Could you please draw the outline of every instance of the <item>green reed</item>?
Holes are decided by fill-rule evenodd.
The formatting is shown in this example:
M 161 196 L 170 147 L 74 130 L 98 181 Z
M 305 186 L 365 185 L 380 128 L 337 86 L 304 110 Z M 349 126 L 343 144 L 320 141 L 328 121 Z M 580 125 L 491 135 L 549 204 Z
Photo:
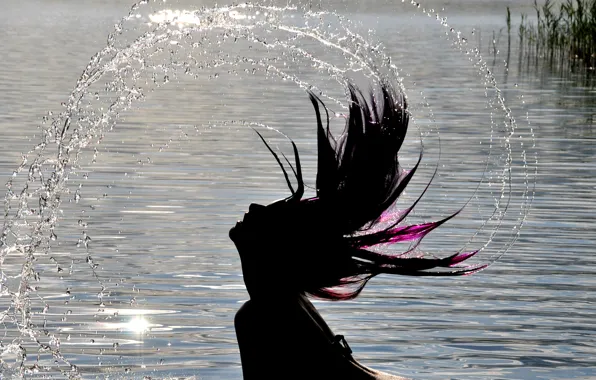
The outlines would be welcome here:
M 518 32 L 519 36 L 520 61 L 522 57 L 529 66 L 533 60 L 537 64 L 544 61 L 563 70 L 586 70 L 594 72 L 596 64 L 596 0 L 567 0 L 559 5 L 558 10 L 552 0 L 546 0 L 540 5 L 534 0 L 534 9 L 536 13 L 536 23 L 530 22 L 526 14 L 522 14 Z M 507 23 L 509 31 L 511 23 L 509 7 L 507 13 Z

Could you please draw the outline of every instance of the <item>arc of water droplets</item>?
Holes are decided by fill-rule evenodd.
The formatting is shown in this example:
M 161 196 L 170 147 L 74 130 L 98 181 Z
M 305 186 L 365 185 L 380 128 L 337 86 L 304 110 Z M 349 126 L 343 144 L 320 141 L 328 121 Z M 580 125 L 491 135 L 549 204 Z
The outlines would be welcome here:
M 83 149 L 95 140 L 100 143 L 106 132 L 114 127 L 121 112 L 131 107 L 133 103 L 145 97 L 144 89 L 136 84 L 143 70 L 162 70 L 166 83 L 169 68 L 164 65 L 148 65 L 148 61 L 164 50 L 147 51 L 152 47 L 192 38 L 192 33 L 215 29 L 224 29 L 235 37 L 255 42 L 267 49 L 281 49 L 297 57 L 311 62 L 337 81 L 342 82 L 347 71 L 363 71 L 374 80 L 380 80 L 380 69 L 375 62 L 381 61 L 403 89 L 403 82 L 399 78 L 400 70 L 377 46 L 373 46 L 363 37 L 350 31 L 349 22 L 333 12 L 305 13 L 305 17 L 328 15 L 336 17 L 348 39 L 356 41 L 355 48 L 343 43 L 340 38 L 328 35 L 315 28 L 285 25 L 272 15 L 297 11 L 292 7 L 280 8 L 247 3 L 228 7 L 204 9 L 193 13 L 205 17 L 198 25 L 185 26 L 176 30 L 169 28 L 178 20 L 174 19 L 160 23 L 151 31 L 144 33 L 128 46 L 119 49 L 116 45 L 127 21 L 133 19 L 139 7 L 149 2 L 142 1 L 133 6 L 128 15 L 121 20 L 109 36 L 107 46 L 91 58 L 65 105 L 65 110 L 52 120 L 51 126 L 44 130 L 42 142 L 24 156 L 23 161 L 7 184 L 4 225 L 0 239 L 1 295 L 10 295 L 13 305 L 0 314 L 0 321 L 16 325 L 21 335 L 3 348 L 2 352 L 18 352 L 21 357 L 21 371 L 24 371 L 25 352 L 22 345 L 26 336 L 63 363 L 70 364 L 59 352 L 59 337 L 52 335 L 50 344 L 42 343 L 31 321 L 31 295 L 36 290 L 32 283 L 39 277 L 32 264 L 38 250 L 49 250 L 58 218 L 62 195 L 69 192 L 67 185 L 70 175 L 78 169 L 77 160 Z M 493 213 L 470 238 L 469 242 L 494 219 L 498 223 L 481 249 L 486 248 L 498 231 L 511 201 L 511 176 L 512 150 L 509 139 L 515 132 L 516 124 L 494 79 L 477 49 L 467 49 L 467 41 L 436 14 L 442 25 L 449 30 L 448 34 L 459 50 L 472 54 L 471 62 L 479 68 L 479 74 L 484 80 L 486 90 L 495 89 L 497 96 L 487 104 L 492 108 L 499 106 L 505 115 L 506 141 L 506 178 L 502 183 L 501 192 Z M 210 68 L 235 62 L 243 62 L 263 68 L 266 73 L 282 79 L 289 79 L 301 87 L 311 89 L 316 87 L 275 66 L 275 59 L 221 56 L 215 59 L 195 60 L 192 66 Z M 347 67 L 341 68 L 317 58 L 306 50 L 290 43 L 298 38 L 309 38 L 340 52 L 348 61 Z M 105 111 L 97 114 L 91 99 L 84 105 L 90 87 L 109 73 L 117 73 L 115 80 L 106 83 L 107 92 L 118 94 Z M 530 188 L 526 153 L 523 149 L 522 157 L 526 171 L 525 183 L 518 227 L 497 254 L 497 258 L 507 252 L 515 242 L 526 219 L 533 197 L 534 190 Z M 10 292 L 9 279 L 4 270 L 5 259 L 13 254 L 24 255 L 25 261 L 19 274 L 11 278 L 20 278 L 17 292 Z M 248 9 L 272 12 L 270 16 L 251 23 L 242 23 L 230 16 L 231 12 Z M 292 37 L 286 41 L 278 40 L 273 44 L 253 32 L 256 27 L 269 27 L 289 33 Z M 29 164 L 22 192 L 16 194 L 13 189 L 15 180 L 26 169 Z M 39 207 L 35 212 L 28 209 L 28 200 L 35 197 L 39 198 Z M 46 148 L 53 145 L 57 147 L 56 156 L 45 157 Z M 318 88 L 323 97 L 343 106 L 343 102 L 328 95 Z M 78 370 L 73 366 L 63 373 L 75 376 Z M 175 67 L 189 69 L 190 65 L 185 62 L 171 65 Z M 491 120 L 491 145 L 490 158 L 495 121 Z M 507 186 L 509 191 L 503 208 L 500 200 L 507 191 Z M 126 76 L 132 72 L 132 84 L 126 83 Z M 132 63 L 140 65 L 138 73 L 133 71 Z M 179 44 L 169 45 L 173 55 Z M 429 16 L 435 11 L 421 10 Z M 19 206 L 12 215 L 14 202 Z M 411 2 L 415 7 L 420 8 L 419 3 Z M 486 166 L 481 181 L 485 180 Z
M 448 31 L 446 35 L 451 36 L 451 40 L 459 51 L 467 55 L 475 67 L 479 67 L 478 72 L 485 85 L 485 90 L 493 89 L 497 95 L 492 99 L 487 96 L 487 103 L 492 110 L 495 106 L 495 102 L 504 114 L 503 126 L 508 133 L 504 136 L 506 156 L 504 171 L 507 179 L 501 183 L 501 191 L 498 199 L 493 195 L 496 201 L 494 210 L 490 217 L 485 220 L 468 241 L 469 244 L 485 227 L 492 220 L 497 219 L 497 225 L 491 232 L 490 236 L 480 249 L 485 250 L 499 231 L 510 205 L 512 194 L 512 148 L 510 139 L 514 137 L 517 127 L 517 123 L 492 73 L 477 47 L 468 48 L 468 41 L 461 32 L 449 25 L 446 18 L 441 16 L 432 9 L 428 10 L 422 7 L 421 11 L 430 17 L 435 17 Z M 532 186 L 530 183 L 530 175 L 528 169 L 529 165 L 526 148 L 522 149 L 520 156 L 523 164 L 524 176 L 524 189 L 521 195 L 523 200 L 520 206 L 520 214 L 515 225 L 510 233 L 510 237 L 494 256 L 492 262 L 496 261 L 509 251 L 518 239 L 527 218 L 535 196 L 535 191 L 538 162 L 533 129 L 528 123 L 532 144 L 530 148 L 534 151 L 533 163 L 534 169 Z M 491 113 L 490 139 L 491 143 L 481 181 L 484 181 L 487 172 L 489 159 L 492 154 L 492 146 L 495 123 Z M 507 194 L 504 207 L 500 211 L 501 200 L 506 192 Z M 409 2 L 416 7 L 421 9 L 421 4 L 413 0 Z

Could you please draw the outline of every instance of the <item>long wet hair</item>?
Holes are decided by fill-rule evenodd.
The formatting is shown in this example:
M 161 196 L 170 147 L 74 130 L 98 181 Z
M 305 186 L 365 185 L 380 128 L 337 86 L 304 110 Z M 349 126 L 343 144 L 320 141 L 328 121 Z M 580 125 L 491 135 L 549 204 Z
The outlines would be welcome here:
M 310 264 L 300 283 L 301 291 L 319 298 L 334 300 L 347 300 L 357 297 L 369 280 L 380 273 L 414 276 L 457 276 L 470 274 L 483 269 L 486 265 L 463 266 L 459 264 L 479 251 L 458 252 L 444 258 L 425 257 L 416 250 L 421 240 L 429 233 L 457 215 L 458 211 L 438 221 L 408 225 L 404 221 L 428 189 L 430 181 L 420 196 L 406 210 L 391 212 L 391 208 L 405 189 L 420 165 L 422 153 L 413 168 L 405 171 L 399 164 L 398 153 L 405 139 L 409 121 L 406 98 L 386 81 L 381 81 L 377 97 L 372 90 L 367 98 L 354 84 L 347 84 L 349 111 L 344 132 L 336 139 L 330 131 L 328 110 L 320 99 L 310 91 L 309 95 L 316 115 L 318 148 L 318 169 L 316 179 L 316 197 L 303 198 L 304 184 L 298 151 L 293 141 L 295 168 L 286 160 L 297 180 L 297 190 L 294 189 L 282 162 L 260 134 L 261 139 L 274 156 L 282 170 L 292 195 L 267 207 L 278 212 L 291 213 L 290 219 L 294 221 L 285 231 L 308 223 L 309 243 L 298 243 L 303 251 L 309 250 L 315 253 L 305 253 Z M 381 252 L 374 248 L 409 241 L 410 247 L 404 252 Z M 303 241 L 305 233 L 303 229 L 295 241 Z M 321 116 L 321 106 L 325 113 L 326 127 Z

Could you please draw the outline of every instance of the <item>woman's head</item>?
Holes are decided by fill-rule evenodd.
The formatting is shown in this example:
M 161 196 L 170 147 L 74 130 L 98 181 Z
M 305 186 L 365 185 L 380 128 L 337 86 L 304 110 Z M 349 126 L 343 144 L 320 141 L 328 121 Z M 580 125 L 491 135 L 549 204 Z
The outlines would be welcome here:
M 315 197 L 302 199 L 304 188 L 298 152 L 293 142 L 296 167 L 291 167 L 299 184 L 295 192 L 284 166 L 260 134 L 259 135 L 282 169 L 292 193 L 290 197 L 266 206 L 252 204 L 244 219 L 229 232 L 240 253 L 246 281 L 266 286 L 267 279 L 273 280 L 269 286 L 276 286 L 275 281 L 282 281 L 291 289 L 330 299 L 348 299 L 356 297 L 370 278 L 382 273 L 422 276 L 427 275 L 460 275 L 474 273 L 485 266 L 461 267 L 448 271 L 428 271 L 433 268 L 442 267 L 449 268 L 475 254 L 471 252 L 457 253 L 444 259 L 412 257 L 413 248 L 405 252 L 385 254 L 370 249 L 379 245 L 407 241 L 416 246 L 425 235 L 456 215 L 457 213 L 436 222 L 408 226 L 401 224 L 420 199 L 399 215 L 394 222 L 380 225 L 385 215 L 406 187 L 416 170 L 420 161 L 408 172 L 399 166 L 398 152 L 406 136 L 409 118 L 405 96 L 396 90 L 387 82 L 380 82 L 378 94 L 372 93 L 367 97 L 352 84 L 348 84 L 349 112 L 344 133 L 336 140 L 329 130 L 329 116 L 323 102 L 313 94 L 309 94 L 316 114 L 318 147 L 318 166 Z M 327 127 L 323 126 L 319 104 L 326 113 Z
M 301 293 L 324 286 L 334 286 L 336 277 L 344 277 L 339 274 L 331 275 L 335 271 L 340 270 L 352 264 L 347 255 L 339 255 L 346 250 L 338 248 L 345 245 L 343 236 L 329 220 L 327 213 L 321 209 L 322 203 L 310 200 L 304 200 L 293 202 L 282 200 L 266 206 L 255 204 L 251 204 L 242 221 L 238 222 L 230 231 L 229 236 L 235 244 L 241 257 L 243 274 L 247 289 L 253 299 L 263 295 L 269 296 L 287 293 Z

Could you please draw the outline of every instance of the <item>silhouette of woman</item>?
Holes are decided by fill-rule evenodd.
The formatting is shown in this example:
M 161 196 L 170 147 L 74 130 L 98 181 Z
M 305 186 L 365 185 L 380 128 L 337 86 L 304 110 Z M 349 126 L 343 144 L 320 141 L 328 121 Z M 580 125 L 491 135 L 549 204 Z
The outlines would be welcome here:
M 294 142 L 295 168 L 288 162 L 297 180 L 297 190 L 293 188 L 283 164 L 259 133 L 262 140 L 280 165 L 292 195 L 266 206 L 251 204 L 242 221 L 229 231 L 240 255 L 245 284 L 250 298 L 236 314 L 235 325 L 240 351 L 244 379 L 403 379 L 398 377 L 369 369 L 356 361 L 343 337 L 332 332 L 307 296 L 331 300 L 346 300 L 355 298 L 371 278 L 382 273 L 418 276 L 466 275 L 481 270 L 486 266 L 457 266 L 477 252 L 460 252 L 445 258 L 426 258 L 415 254 L 415 248 L 425 235 L 455 216 L 458 212 L 438 221 L 413 225 L 402 224 L 424 193 L 407 209 L 394 216 L 388 211 L 413 177 L 422 157 L 410 171 L 403 170 L 398 163 L 398 152 L 405 138 L 409 120 L 405 96 L 393 88 L 388 81 L 381 81 L 377 97 L 372 92 L 368 98 L 352 84 L 348 84 L 349 114 L 343 134 L 336 140 L 329 131 L 329 115 L 322 101 L 313 94 L 308 93 L 316 114 L 318 146 L 318 166 L 315 197 L 303 199 L 304 186 L 298 152 Z M 382 253 L 371 248 L 398 242 L 413 242 L 412 247 L 404 253 Z M 319 103 L 327 114 L 327 126 L 323 127 Z

